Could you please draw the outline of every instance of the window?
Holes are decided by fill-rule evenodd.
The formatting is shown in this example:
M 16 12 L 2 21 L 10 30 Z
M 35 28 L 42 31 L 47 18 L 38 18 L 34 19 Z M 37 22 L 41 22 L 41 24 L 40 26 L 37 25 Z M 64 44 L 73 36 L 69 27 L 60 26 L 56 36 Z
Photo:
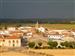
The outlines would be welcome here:
M 13 48 L 15 45 L 16 44 L 13 44 Z
M 15 42 L 13 39 L 13 44 Z
M 10 39 L 9 42 L 10 43 L 11 43 Z
M 5 40 L 2 41 L 5 42 Z
M 15 42 L 18 43 L 18 40 Z

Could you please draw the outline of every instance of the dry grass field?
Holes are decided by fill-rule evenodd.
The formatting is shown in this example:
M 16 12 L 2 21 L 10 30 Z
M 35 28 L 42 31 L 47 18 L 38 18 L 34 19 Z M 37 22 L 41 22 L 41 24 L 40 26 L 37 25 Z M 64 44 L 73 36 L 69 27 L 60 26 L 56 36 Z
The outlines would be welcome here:
M 54 29 L 75 29 L 75 24 L 39 24 L 40 26 L 44 26 L 45 28 Z M 36 22 L 35 24 L 31 23 L 32 24 L 28 23 L 30 24 L 20 23 L 16 23 L 10 24 L 8 23 L 4 24 L 6 23 L 0 25 L 0 27 L 10 26 L 8 27 L 12 26 L 16 26 L 20 25 L 25 26 L 35 26 Z
M 42 50 L 44 49 L 40 50 L 41 51 L 37 50 L 33 50 L 33 51 L 40 52 L 48 54 L 55 56 L 75 56 L 75 49 L 49 49 L 51 50 L 47 49 Z
M 75 24 L 39 24 L 47 28 L 52 29 L 75 29 Z
M 4 52 L 0 52 L 0 56 L 75 56 L 75 49 L 22 49 L 24 50 L 14 51 L 10 51 Z

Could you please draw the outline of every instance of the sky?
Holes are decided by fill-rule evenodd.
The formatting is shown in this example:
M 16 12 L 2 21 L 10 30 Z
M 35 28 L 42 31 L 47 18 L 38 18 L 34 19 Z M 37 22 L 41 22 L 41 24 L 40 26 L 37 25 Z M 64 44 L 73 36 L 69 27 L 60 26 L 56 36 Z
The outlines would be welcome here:
M 75 16 L 75 10 L 74 10 L 75 8 L 74 4 L 75 6 L 75 0 L 0 0 L 0 18 L 66 18 L 70 17 L 71 18 Z

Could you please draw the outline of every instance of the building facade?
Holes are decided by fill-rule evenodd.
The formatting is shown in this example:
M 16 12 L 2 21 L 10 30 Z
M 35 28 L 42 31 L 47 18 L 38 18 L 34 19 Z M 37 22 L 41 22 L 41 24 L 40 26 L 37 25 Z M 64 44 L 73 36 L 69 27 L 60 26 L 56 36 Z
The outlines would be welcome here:
M 17 38 L 16 39 L 12 38 L 8 38 L 6 39 L 2 38 L 4 39 L 0 38 L 0 46 L 5 47 L 21 47 L 21 39 Z
M 63 37 L 63 35 L 59 35 L 53 34 L 55 35 L 48 35 L 48 38 L 51 39 L 59 40 L 60 38 L 60 41 Z

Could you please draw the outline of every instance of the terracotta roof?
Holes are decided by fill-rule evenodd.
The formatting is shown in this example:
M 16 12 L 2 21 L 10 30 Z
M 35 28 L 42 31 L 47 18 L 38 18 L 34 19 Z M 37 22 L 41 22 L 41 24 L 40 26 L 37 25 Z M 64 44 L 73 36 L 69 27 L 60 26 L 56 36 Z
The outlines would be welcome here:
M 19 39 L 19 37 L 15 36 L 8 36 L 4 38 L 0 38 L 0 40 L 5 39 Z
M 3 41 L 3 38 L 0 38 L 0 41 Z
M 3 36 L 1 33 L 0 36 Z
M 21 31 L 12 31 L 14 32 L 10 32 L 13 33 L 24 33 Z
M 18 39 L 18 37 L 16 36 L 10 36 L 5 39 Z

